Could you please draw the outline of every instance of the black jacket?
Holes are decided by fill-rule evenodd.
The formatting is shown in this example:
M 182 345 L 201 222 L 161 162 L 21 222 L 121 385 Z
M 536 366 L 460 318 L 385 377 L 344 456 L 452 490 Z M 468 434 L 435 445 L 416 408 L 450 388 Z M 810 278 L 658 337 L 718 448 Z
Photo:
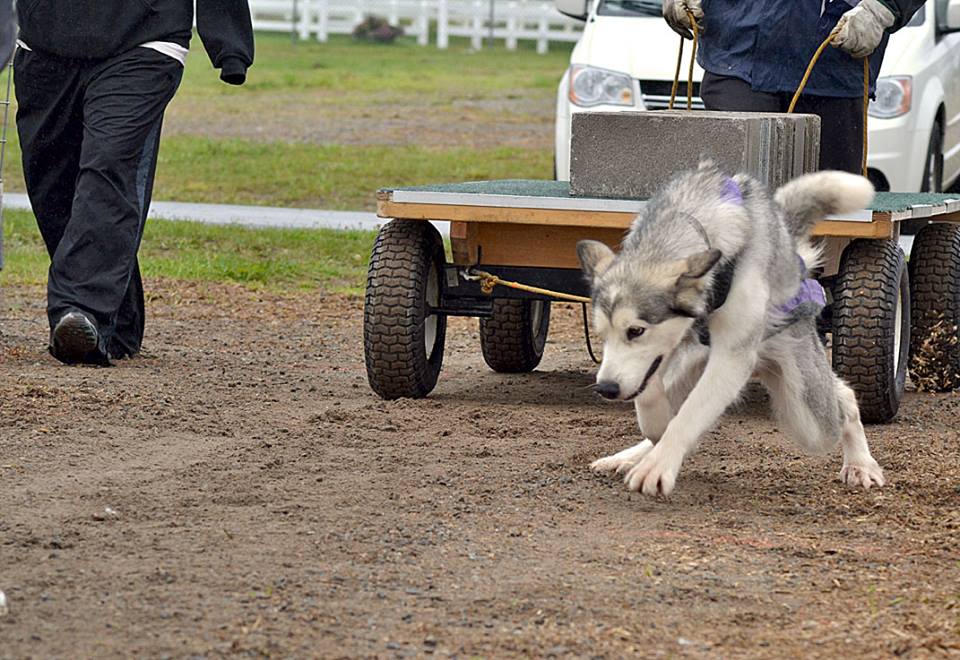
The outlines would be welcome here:
M 6 65 L 14 49 L 17 32 L 17 27 L 14 18 L 13 4 L 11 0 L 0 0 L 0 66 Z
M 98 59 L 110 57 L 151 41 L 169 41 L 188 48 L 194 19 L 194 0 L 18 0 L 17 7 L 21 38 L 31 49 L 67 58 Z M 244 81 L 247 68 L 253 63 L 254 45 L 250 11 L 247 0 L 196 0 L 197 28 L 204 46 L 215 68 L 221 69 L 221 79 L 238 85 Z
M 899 29 L 909 22 L 918 9 L 925 4 L 926 0 L 880 0 L 880 2 L 888 8 L 894 14 L 895 18 L 894 25 L 888 31 L 893 32 Z

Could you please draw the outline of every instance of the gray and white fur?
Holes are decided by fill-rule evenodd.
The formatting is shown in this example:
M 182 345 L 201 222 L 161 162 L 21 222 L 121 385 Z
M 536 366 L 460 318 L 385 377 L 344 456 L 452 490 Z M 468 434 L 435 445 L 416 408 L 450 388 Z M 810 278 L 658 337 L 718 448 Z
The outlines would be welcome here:
M 870 454 L 853 390 L 834 374 L 816 331 L 816 311 L 786 314 L 779 308 L 794 296 L 807 272 L 818 265 L 819 253 L 808 238 L 814 224 L 828 214 L 849 212 L 869 205 L 874 189 L 866 178 L 841 172 L 821 172 L 797 178 L 771 196 L 764 186 L 747 175 L 727 177 L 712 163 L 704 160 L 697 170 L 680 174 L 658 193 L 634 222 L 618 255 L 601 242 L 583 240 L 577 247 L 582 267 L 591 283 L 595 330 L 604 342 L 603 358 L 595 387 L 605 398 L 634 402 L 643 442 L 592 463 L 593 470 L 622 474 L 629 489 L 651 495 L 671 493 L 684 458 L 740 394 L 752 376 L 768 389 L 778 426 L 809 451 L 826 452 L 840 442 L 843 455 L 842 481 L 867 488 L 884 485 L 883 471 Z

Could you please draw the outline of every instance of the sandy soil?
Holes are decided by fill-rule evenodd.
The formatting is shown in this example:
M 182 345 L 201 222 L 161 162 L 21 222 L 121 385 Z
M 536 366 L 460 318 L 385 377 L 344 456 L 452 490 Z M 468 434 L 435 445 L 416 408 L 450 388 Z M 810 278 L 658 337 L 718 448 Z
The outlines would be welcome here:
M 106 369 L 60 367 L 46 356 L 41 289 L 6 289 L 0 315 L 0 582 L 10 609 L 0 620 L 0 657 L 154 656 L 553 656 L 890 657 L 957 656 L 960 651 L 960 405 L 957 395 L 908 394 L 897 423 L 867 430 L 890 484 L 882 492 L 852 492 L 836 482 L 840 455 L 810 458 L 786 442 L 766 418 L 764 396 L 752 392 L 688 461 L 670 502 L 625 493 L 619 481 L 589 473 L 587 462 L 637 440 L 631 409 L 597 402 L 587 389 L 593 369 L 582 348 L 575 309 L 559 309 L 541 371 L 519 378 L 495 375 L 482 364 L 474 320 L 453 320 L 442 382 L 429 400 L 381 402 L 365 386 L 359 300 L 255 293 L 241 288 L 152 282 L 147 356 Z

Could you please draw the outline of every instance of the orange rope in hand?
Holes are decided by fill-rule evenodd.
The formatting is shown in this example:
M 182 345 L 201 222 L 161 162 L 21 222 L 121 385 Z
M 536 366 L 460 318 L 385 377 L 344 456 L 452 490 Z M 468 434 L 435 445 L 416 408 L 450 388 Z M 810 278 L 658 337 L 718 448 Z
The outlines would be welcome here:
M 687 14 L 692 26 L 693 38 L 693 44 L 688 73 L 687 88 L 687 110 L 692 110 L 693 80 L 694 66 L 697 54 L 699 35 L 699 27 L 693 14 L 688 9 Z
M 678 88 L 680 72 L 682 64 L 682 60 L 685 38 L 680 35 L 680 46 L 678 50 L 678 55 L 675 75 L 671 90 L 671 94 L 668 107 L 669 110 L 673 110 L 676 94 Z
M 863 108 L 862 150 L 861 171 L 863 176 L 867 176 L 868 170 L 867 166 L 868 148 L 868 130 L 867 126 L 869 101 L 869 58 L 863 58 L 864 79 Z M 838 27 L 834 29 L 820 45 L 811 59 L 796 91 L 789 105 L 787 112 L 793 113 L 800 97 L 809 79 L 815 65 L 838 32 Z
M 692 27 L 693 39 L 693 49 L 689 65 L 687 85 L 687 110 L 692 110 L 693 84 L 693 74 L 696 55 L 698 47 L 699 33 L 699 26 L 693 13 L 687 9 L 687 15 Z M 668 110 L 673 110 L 675 102 L 676 94 L 678 88 L 685 38 L 681 35 L 675 74 L 668 106 Z

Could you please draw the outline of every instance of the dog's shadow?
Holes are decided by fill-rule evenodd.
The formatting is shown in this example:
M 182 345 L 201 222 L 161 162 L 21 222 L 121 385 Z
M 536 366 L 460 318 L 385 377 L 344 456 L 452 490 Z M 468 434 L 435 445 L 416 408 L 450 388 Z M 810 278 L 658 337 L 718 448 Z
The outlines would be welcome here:
M 430 396 L 432 400 L 471 403 L 489 403 L 543 405 L 595 405 L 622 406 L 626 404 L 609 403 L 600 398 L 593 390 L 595 372 L 581 370 L 556 370 L 552 371 L 537 371 L 521 374 L 501 374 L 490 371 L 478 374 L 469 380 L 461 378 L 441 380 L 437 388 Z M 725 413 L 749 417 L 770 418 L 769 395 L 759 383 L 751 382 L 745 387 L 741 396 Z
M 493 372 L 480 373 L 471 379 L 458 378 L 444 381 L 442 377 L 437 389 L 431 395 L 431 399 L 469 403 L 481 403 L 539 405 L 591 405 L 601 403 L 601 399 L 592 390 L 596 375 L 587 371 L 558 370 L 554 371 L 537 371 L 521 374 L 501 374 Z

